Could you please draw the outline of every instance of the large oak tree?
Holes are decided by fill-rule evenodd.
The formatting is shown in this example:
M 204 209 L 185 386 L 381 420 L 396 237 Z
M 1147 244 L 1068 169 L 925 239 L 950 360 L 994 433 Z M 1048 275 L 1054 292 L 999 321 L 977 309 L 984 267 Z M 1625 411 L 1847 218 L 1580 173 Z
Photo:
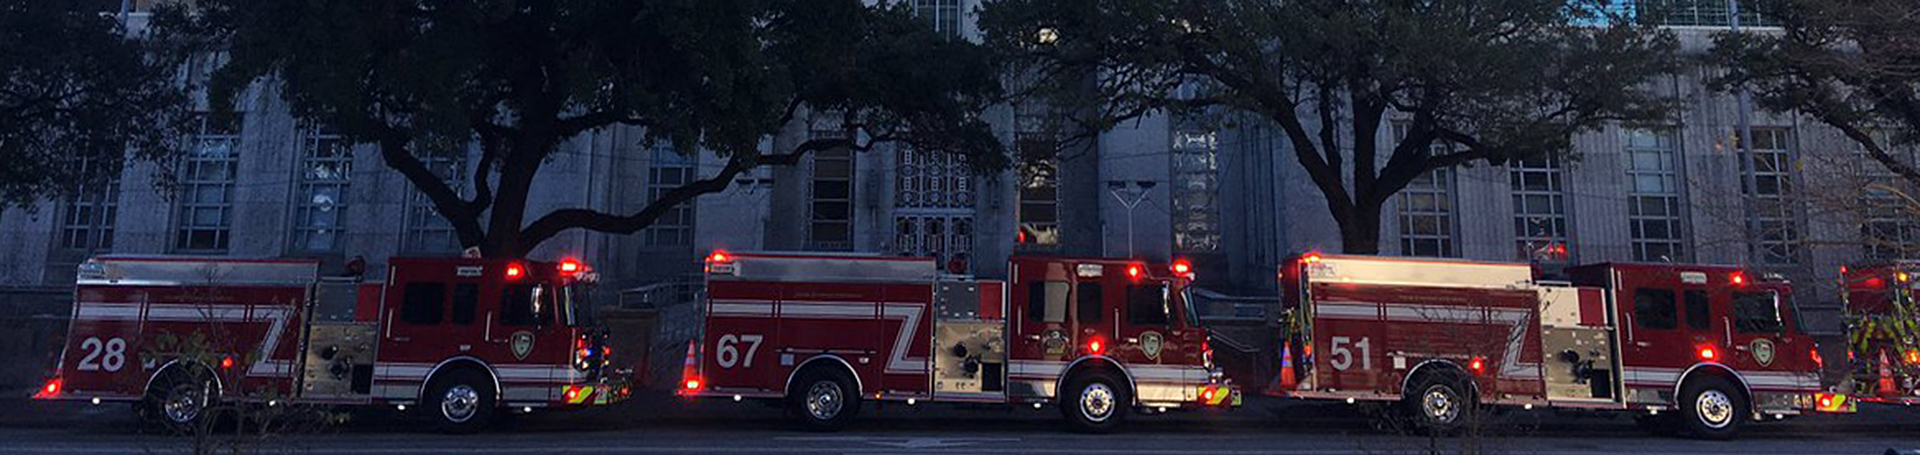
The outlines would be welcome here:
M 176 9 L 163 14 L 163 29 L 225 53 L 231 60 L 214 75 L 212 94 L 217 106 L 256 82 L 278 89 L 297 117 L 327 126 L 356 141 L 374 144 L 385 164 L 406 177 L 454 227 L 462 244 L 489 256 L 518 257 L 560 232 L 573 229 L 633 234 L 674 206 L 728 187 L 738 174 L 759 166 L 793 164 L 810 152 L 835 147 L 865 149 L 884 142 L 963 155 L 981 168 L 1003 165 L 1004 151 L 977 113 L 999 94 L 998 75 L 981 46 L 940 36 L 900 6 L 869 6 L 858 0 L 335 0 L 200 0 L 188 11 Z M 718 173 L 671 190 L 635 213 L 608 213 L 582 206 L 529 214 L 528 192 L 563 140 L 615 125 L 643 126 L 647 141 L 666 141 L 684 153 L 705 149 L 726 159 Z M 422 163 L 418 156 L 477 141 L 481 153 L 467 180 L 468 198 Z M 810 117 L 827 117 L 847 132 L 843 137 L 809 139 L 783 151 L 764 148 L 786 125 Z
M 1248 113 L 1283 130 L 1291 153 L 1325 196 L 1346 253 L 1378 254 L 1382 207 L 1391 197 L 1427 171 L 1478 162 L 1499 163 L 1568 152 L 1571 136 L 1616 121 L 1663 120 L 1671 104 L 1648 88 L 1656 76 L 1673 72 L 1675 40 L 1661 30 L 1609 12 L 1602 0 L 1002 0 L 988 4 L 982 14 L 990 45 L 1012 58 L 1017 72 L 1038 81 L 1033 92 L 1058 104 L 1081 106 L 1083 126 L 1099 129 L 1145 114 L 1212 108 Z M 1397 141 L 1383 140 L 1392 122 L 1404 122 L 1405 138 Z
M 0 0 L 0 206 L 28 206 L 46 197 L 71 196 L 81 188 L 94 188 L 118 176 L 130 159 L 168 162 L 179 153 L 175 140 L 188 122 L 189 105 L 174 77 L 176 68 L 156 44 L 128 31 L 112 13 L 120 2 L 84 1 Z
M 1755 5 L 1782 28 L 1723 34 L 1716 38 L 1715 62 L 1730 71 L 1716 81 L 1724 89 L 1749 89 L 1760 106 L 1773 111 L 1802 113 L 1833 127 L 1858 143 L 1870 158 L 1913 185 L 1920 185 L 1920 169 L 1891 153 L 1896 147 L 1920 144 L 1920 2 L 1909 0 L 1768 0 Z

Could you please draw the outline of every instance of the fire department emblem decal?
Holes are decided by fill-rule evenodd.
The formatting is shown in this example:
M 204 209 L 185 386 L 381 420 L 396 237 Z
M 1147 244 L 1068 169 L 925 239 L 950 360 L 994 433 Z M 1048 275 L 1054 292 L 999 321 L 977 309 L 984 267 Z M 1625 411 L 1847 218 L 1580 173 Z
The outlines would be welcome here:
M 512 334 L 510 338 L 510 347 L 513 354 L 518 360 L 524 360 L 530 353 L 534 344 L 534 337 L 532 333 L 528 331 L 520 331 Z
M 1144 354 L 1149 358 L 1158 361 L 1164 342 L 1163 336 L 1157 332 L 1149 331 L 1143 333 L 1140 338 L 1140 346 Z
M 1755 339 L 1750 345 L 1754 358 L 1763 366 L 1769 366 L 1774 359 L 1775 355 L 1774 344 L 1769 339 L 1764 339 Z

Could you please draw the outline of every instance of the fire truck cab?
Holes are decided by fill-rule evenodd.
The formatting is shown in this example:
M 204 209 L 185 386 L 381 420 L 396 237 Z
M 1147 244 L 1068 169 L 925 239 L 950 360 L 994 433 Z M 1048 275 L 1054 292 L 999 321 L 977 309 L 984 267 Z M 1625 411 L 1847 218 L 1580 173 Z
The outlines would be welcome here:
M 386 282 L 363 282 L 357 278 L 321 276 L 317 261 L 144 256 L 101 256 L 80 266 L 70 329 L 56 375 L 35 397 L 44 399 L 133 402 L 141 413 L 168 425 L 185 426 L 204 418 L 214 404 L 256 402 L 394 406 L 405 412 L 411 405 L 449 431 L 470 431 L 483 427 L 500 408 L 521 410 L 609 403 L 626 397 L 625 381 L 607 372 L 606 333 L 595 329 L 580 285 L 591 273 L 575 261 L 552 263 L 503 259 L 391 258 Z
M 1691 435 L 1707 438 L 1730 438 L 1743 422 L 1800 414 L 1801 410 L 1845 411 L 1846 396 L 1820 393 L 1818 355 L 1811 338 L 1800 331 L 1789 283 L 1774 277 L 1751 276 L 1737 267 L 1663 264 L 1600 264 L 1570 268 L 1571 282 L 1535 280 L 1530 265 L 1518 264 L 1309 254 L 1283 269 L 1283 305 L 1289 309 L 1276 394 L 1290 397 L 1398 402 L 1415 425 L 1430 432 L 1457 429 L 1469 413 L 1481 406 L 1554 407 L 1638 412 L 1651 423 L 1671 418 Z
M 1920 262 L 1901 261 L 1842 268 L 1842 294 L 1845 304 L 1844 318 L 1847 328 L 1850 365 L 1847 383 L 1862 401 L 1907 405 L 1920 404 L 1920 307 L 1915 303 L 1916 278 L 1920 278 Z
M 716 252 L 708 259 L 706 325 L 689 354 L 683 396 L 782 399 L 807 426 L 830 429 L 843 426 L 858 413 L 864 401 L 990 403 L 1060 407 L 1065 417 L 1085 430 L 1110 430 L 1135 410 L 1156 412 L 1185 407 L 1238 405 L 1238 393 L 1212 365 L 1206 333 L 1187 306 L 1191 270 L 1183 263 L 1154 268 L 1140 262 L 1105 259 L 1013 258 L 1010 282 L 941 274 L 930 258 L 769 253 L 739 254 Z

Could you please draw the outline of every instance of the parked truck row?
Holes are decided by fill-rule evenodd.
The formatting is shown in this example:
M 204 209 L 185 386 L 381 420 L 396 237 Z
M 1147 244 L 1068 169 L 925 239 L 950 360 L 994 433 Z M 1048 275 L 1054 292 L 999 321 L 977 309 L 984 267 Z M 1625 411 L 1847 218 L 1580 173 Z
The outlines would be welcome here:
M 1844 378 L 1824 378 L 1822 351 L 1805 329 L 1791 282 L 1738 267 L 1678 264 L 1595 264 L 1568 268 L 1564 277 L 1541 278 L 1529 264 L 1305 254 L 1282 263 L 1270 344 L 1256 350 L 1268 367 L 1229 372 L 1215 361 L 1215 337 L 1194 309 L 1192 265 L 1117 258 L 1014 257 L 1003 280 L 947 273 L 930 258 L 810 253 L 714 253 L 706 258 L 700 319 L 674 392 L 686 399 L 760 400 L 786 407 L 805 427 L 842 428 L 873 402 L 948 403 L 1057 409 L 1075 428 L 1112 430 L 1133 415 L 1240 406 L 1245 392 L 1295 399 L 1387 404 L 1423 432 L 1452 432 L 1487 408 L 1559 408 L 1622 413 L 1701 438 L 1731 438 L 1743 425 L 1811 413 L 1851 413 L 1859 403 L 1920 403 L 1920 314 L 1911 297 L 1920 264 L 1880 264 L 1842 271 L 1849 338 Z M 286 403 L 389 408 L 418 413 L 447 431 L 475 432 L 499 413 L 609 405 L 629 398 L 646 362 L 619 361 L 613 349 L 625 338 L 651 335 L 609 332 L 584 297 L 596 274 L 582 263 L 473 258 L 393 258 L 381 282 L 323 275 L 316 261 L 101 255 L 80 266 L 66 349 L 37 399 L 130 403 L 142 414 L 168 425 L 190 425 L 217 403 Z

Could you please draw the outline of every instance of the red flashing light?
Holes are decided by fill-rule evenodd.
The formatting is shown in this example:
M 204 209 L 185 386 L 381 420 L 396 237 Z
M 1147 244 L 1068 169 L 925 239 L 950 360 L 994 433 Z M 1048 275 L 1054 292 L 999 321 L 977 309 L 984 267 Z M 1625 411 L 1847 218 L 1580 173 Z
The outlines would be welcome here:
M 685 389 L 689 391 L 695 391 L 700 389 L 702 385 L 700 380 L 696 379 L 690 379 L 684 382 Z
M 1314 263 L 1318 263 L 1322 261 L 1321 255 L 1317 253 L 1312 253 L 1305 256 L 1302 260 L 1307 263 L 1311 264 Z
M 1701 361 L 1713 361 L 1717 359 L 1717 350 L 1711 346 L 1703 346 L 1698 349 L 1697 356 Z
M 1174 273 L 1184 275 L 1192 272 L 1192 268 L 1190 264 L 1184 261 L 1177 261 L 1171 267 L 1171 269 Z
M 1216 394 L 1216 390 L 1211 388 L 1207 388 L 1203 393 L 1203 401 L 1208 402 L 1212 402 L 1214 399 Z
M 722 263 L 730 261 L 730 256 L 723 251 L 716 250 L 708 257 L 708 261 L 715 263 Z
M 1880 289 L 1885 287 L 1885 283 L 1883 279 L 1879 277 L 1873 277 L 1865 280 L 1862 285 L 1869 289 Z
M 234 365 L 234 359 L 230 356 L 226 356 L 221 359 L 220 364 L 221 369 L 231 369 Z
M 575 273 L 581 271 L 583 268 L 582 264 L 576 261 L 570 260 L 561 261 L 558 266 L 559 271 L 566 273 Z
M 576 349 L 585 349 L 587 346 L 587 341 L 584 337 L 576 339 Z
M 1920 364 L 1920 350 L 1909 349 L 1904 352 L 1904 357 L 1908 365 L 1913 365 Z
M 1096 338 L 1088 342 L 1088 352 L 1093 355 L 1100 355 L 1104 354 L 1105 345 L 1102 340 Z
M 510 280 L 522 278 L 526 273 L 523 267 L 517 264 L 512 264 L 507 266 L 505 273 L 505 277 Z
M 1485 366 L 1484 358 L 1476 357 L 1469 362 L 1469 369 L 1475 374 L 1484 374 Z
M 566 393 L 566 397 L 569 402 L 577 398 L 580 390 L 576 388 L 569 387 Z
M 51 398 L 59 395 L 63 389 L 63 380 L 57 377 L 48 381 L 41 389 L 37 398 Z
M 1849 267 L 1845 265 L 1841 265 L 1839 269 L 1840 274 L 1844 275 L 1849 273 Z
M 1142 273 L 1142 268 L 1138 265 L 1129 265 L 1127 269 L 1128 278 L 1139 279 Z
M 1740 286 L 1746 284 L 1746 277 L 1744 273 L 1740 272 L 1735 272 L 1730 275 L 1730 280 L 1733 285 Z
M 1820 398 L 1819 407 L 1823 409 L 1832 408 L 1832 396 L 1823 394 Z
M 586 358 L 592 356 L 592 350 L 588 349 L 581 349 L 577 351 L 578 358 Z

